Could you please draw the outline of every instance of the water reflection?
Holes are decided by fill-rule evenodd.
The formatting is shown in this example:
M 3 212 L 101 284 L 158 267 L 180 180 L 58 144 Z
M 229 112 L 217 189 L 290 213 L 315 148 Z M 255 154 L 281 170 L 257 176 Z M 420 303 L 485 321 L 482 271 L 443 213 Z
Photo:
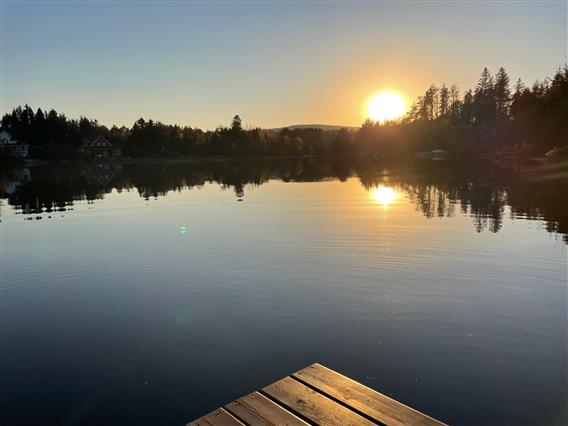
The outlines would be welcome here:
M 381 185 L 369 191 L 373 199 L 378 203 L 385 207 L 395 202 L 398 197 L 397 191 L 391 187 Z
M 333 179 L 344 180 L 356 176 L 377 204 L 385 207 L 395 203 L 400 196 L 409 198 L 426 217 L 452 217 L 458 213 L 472 218 L 476 231 L 499 232 L 505 215 L 531 220 L 544 220 L 547 232 L 562 234 L 566 243 L 568 230 L 567 181 L 564 164 L 553 168 L 541 167 L 513 172 L 478 164 L 451 164 L 441 167 L 437 164 L 401 164 L 387 169 L 384 165 L 336 163 L 326 160 L 307 159 L 271 162 L 267 161 L 212 161 L 177 163 L 141 163 L 125 164 L 113 163 L 78 165 L 63 167 L 43 166 L 5 171 L 0 182 L 0 196 L 28 219 L 54 218 L 73 209 L 73 204 L 81 200 L 89 202 L 103 198 L 112 191 L 135 191 L 146 200 L 163 196 L 170 191 L 180 191 L 185 188 L 198 189 L 210 181 L 234 192 L 237 201 L 246 200 L 246 192 L 274 179 L 290 182 L 312 182 Z
M 334 163 L 321 160 L 270 162 L 227 161 L 46 166 L 0 172 L 3 256 L 2 261 L 2 360 L 0 370 L 4 424 L 126 424 L 179 424 L 317 360 L 451 424 L 460 422 L 476 400 L 469 424 L 565 424 L 566 377 L 566 248 L 561 240 L 567 231 L 566 180 L 556 169 L 527 170 L 513 173 L 479 165 L 402 164 L 396 165 Z

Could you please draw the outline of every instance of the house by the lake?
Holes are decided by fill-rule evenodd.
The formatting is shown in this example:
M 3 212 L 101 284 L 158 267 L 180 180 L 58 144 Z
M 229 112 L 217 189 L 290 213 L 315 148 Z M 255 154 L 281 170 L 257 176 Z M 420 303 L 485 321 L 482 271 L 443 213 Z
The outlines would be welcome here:
M 13 139 L 11 134 L 5 129 L 0 129 L 0 140 L 1 148 L 11 153 L 14 157 L 23 158 L 27 158 L 29 155 L 29 148 L 28 144 L 22 141 L 17 140 Z
M 80 148 L 80 151 L 83 156 L 87 158 L 105 158 L 120 157 L 122 153 L 121 147 L 117 144 L 111 142 L 101 135 L 100 135 L 91 141 L 85 138 Z

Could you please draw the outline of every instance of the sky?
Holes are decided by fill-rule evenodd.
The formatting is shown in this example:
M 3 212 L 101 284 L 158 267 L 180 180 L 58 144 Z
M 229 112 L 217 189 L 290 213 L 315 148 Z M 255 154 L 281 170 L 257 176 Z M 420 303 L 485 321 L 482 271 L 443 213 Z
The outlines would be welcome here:
M 87 116 L 107 125 L 130 125 L 140 117 L 209 129 L 228 124 L 236 113 L 247 126 L 273 127 L 309 123 L 359 126 L 365 118 L 365 104 L 371 94 L 384 89 L 398 90 L 410 102 L 431 84 L 454 83 L 463 90 L 473 87 L 485 65 L 493 72 L 503 65 L 514 82 L 519 77 L 529 84 L 553 75 L 556 69 L 567 61 L 567 5 L 565 1 L 500 1 L 468 2 L 452 1 L 356 2 L 236 1 L 232 2 L 148 1 L 1 1 L 1 103 L 2 115 L 18 105 L 29 104 L 33 108 L 54 109 L 71 117 Z

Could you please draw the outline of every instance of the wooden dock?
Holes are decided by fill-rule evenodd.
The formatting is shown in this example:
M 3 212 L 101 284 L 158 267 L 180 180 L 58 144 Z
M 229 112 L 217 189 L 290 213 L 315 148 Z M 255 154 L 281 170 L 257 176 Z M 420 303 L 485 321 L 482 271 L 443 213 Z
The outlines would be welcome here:
M 252 426 L 263 425 L 384 425 L 391 426 L 414 425 L 425 426 L 444 425 L 442 423 L 330 369 L 316 363 L 261 389 L 227 404 L 200 418 L 189 423 L 188 426 L 239 426 L 248 425 Z

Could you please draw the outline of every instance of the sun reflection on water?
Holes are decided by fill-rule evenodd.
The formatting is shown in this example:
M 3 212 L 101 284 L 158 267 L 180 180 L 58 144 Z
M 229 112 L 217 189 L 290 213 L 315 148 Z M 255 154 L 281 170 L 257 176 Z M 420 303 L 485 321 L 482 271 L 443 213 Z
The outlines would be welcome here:
M 392 205 L 398 198 L 398 194 L 396 190 L 391 187 L 381 185 L 377 187 L 370 190 L 370 194 L 373 199 L 378 203 L 384 206 Z

